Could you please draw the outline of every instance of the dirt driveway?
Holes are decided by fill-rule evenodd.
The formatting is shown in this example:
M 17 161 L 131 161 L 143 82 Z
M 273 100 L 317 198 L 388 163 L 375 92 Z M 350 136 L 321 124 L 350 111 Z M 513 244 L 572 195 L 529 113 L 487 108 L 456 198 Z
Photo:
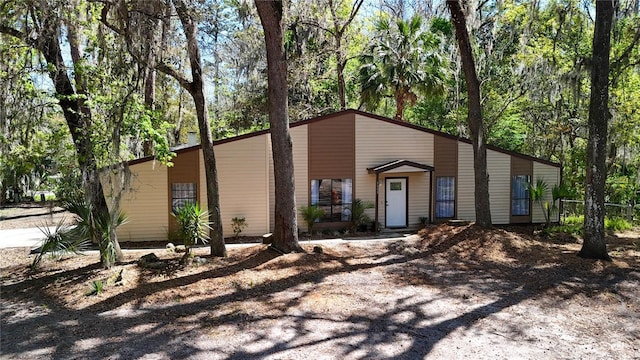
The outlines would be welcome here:
M 455 227 L 441 225 L 404 240 L 323 245 L 323 254 L 312 252 L 279 256 L 262 245 L 231 250 L 228 259 L 214 259 L 201 266 L 178 267 L 175 254 L 155 251 L 171 265 L 161 272 L 142 269 L 134 263 L 144 252 L 126 251 L 128 261 L 107 272 L 94 265 L 97 259 L 84 257 L 45 262 L 40 273 L 27 273 L 27 249 L 5 250 L 0 261 L 2 276 L 1 358 L 128 359 L 391 359 L 451 358 L 488 359 L 629 359 L 640 358 L 640 254 L 635 233 L 610 238 L 610 247 L 614 262 L 585 261 L 574 256 L 580 245 L 571 237 L 542 238 L 517 231 L 497 230 L 485 231 L 471 226 Z M 99 295 L 85 296 L 91 281 L 108 278 L 122 271 L 122 285 L 107 286 Z

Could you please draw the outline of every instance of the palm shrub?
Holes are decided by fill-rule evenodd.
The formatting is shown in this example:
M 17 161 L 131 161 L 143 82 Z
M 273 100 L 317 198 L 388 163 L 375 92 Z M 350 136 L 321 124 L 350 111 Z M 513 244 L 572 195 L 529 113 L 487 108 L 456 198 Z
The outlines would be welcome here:
M 204 210 L 196 203 L 186 203 L 185 205 L 175 209 L 172 213 L 178 224 L 178 234 L 186 248 L 185 257 L 191 256 L 191 247 L 200 242 L 204 244 L 208 242 L 209 238 L 208 232 L 211 230 L 211 223 L 209 220 L 209 214 L 208 210 Z
M 324 210 L 319 208 L 317 205 L 311 205 L 309 206 L 304 206 L 300 208 L 300 212 L 304 220 L 307 225 L 309 233 L 313 235 L 313 227 L 316 221 L 320 220 L 324 215 Z
M 539 178 L 536 181 L 535 185 L 529 185 L 529 189 L 532 201 L 539 204 L 543 212 L 545 219 L 545 226 L 547 229 L 550 225 L 551 218 L 554 212 L 558 211 L 558 200 L 568 197 L 570 192 L 564 183 L 554 185 L 551 192 L 553 202 L 545 201 L 544 198 L 548 192 L 548 185 L 543 179 Z
M 75 227 L 70 230 L 68 236 L 76 242 L 92 241 L 96 241 L 99 247 L 100 256 L 101 262 L 106 268 L 110 268 L 115 263 L 116 257 L 116 248 L 111 240 L 115 235 L 117 227 L 127 222 L 127 217 L 125 213 L 121 211 L 96 215 L 94 209 L 93 204 L 80 195 L 69 197 L 62 202 L 62 206 L 67 210 L 76 215 L 76 222 Z
M 41 262 L 42 258 L 47 254 L 55 257 L 59 257 L 66 254 L 77 254 L 88 248 L 90 242 L 86 239 L 79 238 L 74 235 L 74 228 L 64 224 L 66 219 L 62 219 L 55 227 L 53 230 L 46 226 L 38 228 L 44 234 L 45 238 L 40 248 L 38 253 L 30 266 L 32 270 L 36 270 Z
M 367 225 L 371 220 L 369 216 L 367 215 L 365 210 L 369 209 L 374 208 L 374 203 L 369 201 L 364 201 L 360 199 L 354 199 L 352 206 L 352 216 L 351 220 L 353 231 L 356 231 L 364 225 Z

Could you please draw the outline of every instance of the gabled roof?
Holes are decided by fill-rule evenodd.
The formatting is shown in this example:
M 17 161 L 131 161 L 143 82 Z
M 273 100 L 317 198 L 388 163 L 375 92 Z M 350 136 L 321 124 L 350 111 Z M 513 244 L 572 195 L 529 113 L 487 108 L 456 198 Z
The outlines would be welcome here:
M 439 136 L 470 144 L 472 144 L 471 140 L 416 125 L 401 121 L 353 109 L 348 109 L 292 123 L 290 123 L 290 128 L 306 125 L 315 122 L 321 121 L 338 116 L 349 114 L 358 115 L 374 119 L 396 125 Z M 487 145 L 487 149 L 513 156 L 537 162 L 556 167 L 562 166 L 558 163 L 504 149 L 491 145 Z M 267 134 L 271 131 L 267 129 L 254 132 L 229 138 L 214 141 L 214 146 L 226 143 L 238 141 L 248 138 Z M 190 151 L 198 150 L 202 147 L 199 145 L 188 147 L 175 151 L 178 154 Z M 153 156 L 141 158 L 130 161 L 129 165 L 140 163 L 153 160 Z
M 407 160 L 396 160 L 371 168 L 367 169 L 369 173 L 376 174 L 387 172 L 426 172 L 430 172 L 436 169 L 432 166 L 426 165 Z

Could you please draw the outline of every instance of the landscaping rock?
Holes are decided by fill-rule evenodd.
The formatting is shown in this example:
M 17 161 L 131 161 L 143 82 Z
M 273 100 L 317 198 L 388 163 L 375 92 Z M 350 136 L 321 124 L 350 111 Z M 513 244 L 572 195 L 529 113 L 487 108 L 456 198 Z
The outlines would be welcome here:
M 172 243 L 167 243 L 166 248 L 167 251 L 171 252 L 175 252 L 176 250 L 175 251 L 176 246 Z
M 183 245 L 177 245 L 176 247 L 175 245 L 174 251 L 177 253 L 182 253 L 186 252 L 186 247 Z

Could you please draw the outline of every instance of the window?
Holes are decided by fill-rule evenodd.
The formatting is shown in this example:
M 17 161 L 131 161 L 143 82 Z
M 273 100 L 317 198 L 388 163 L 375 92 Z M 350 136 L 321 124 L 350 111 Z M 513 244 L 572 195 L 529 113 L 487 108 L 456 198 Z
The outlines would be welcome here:
M 172 183 L 171 187 L 172 205 L 172 212 L 183 206 L 187 203 L 197 203 L 197 198 L 196 183 Z
M 436 218 L 453 218 L 455 213 L 455 177 L 436 177 L 436 192 L 435 215 Z
M 352 179 L 315 179 L 311 181 L 311 205 L 317 206 L 324 211 L 324 217 L 320 220 L 326 222 L 347 221 L 351 221 L 352 187 Z
M 526 216 L 530 214 L 530 195 L 529 190 L 530 176 L 526 175 L 517 175 L 512 177 L 512 199 L 511 214 L 515 216 Z

